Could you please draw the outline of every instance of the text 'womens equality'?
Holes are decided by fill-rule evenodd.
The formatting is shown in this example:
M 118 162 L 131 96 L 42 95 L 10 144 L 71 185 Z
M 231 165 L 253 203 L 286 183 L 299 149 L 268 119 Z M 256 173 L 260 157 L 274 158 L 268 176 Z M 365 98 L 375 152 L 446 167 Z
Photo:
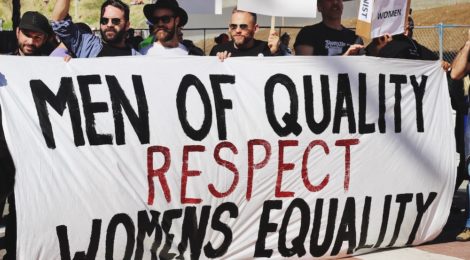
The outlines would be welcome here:
M 54 149 L 56 145 L 47 103 L 62 117 L 67 107 L 69 111 L 75 146 L 85 145 L 82 123 L 82 112 L 85 119 L 85 129 L 89 144 L 93 146 L 114 144 L 121 145 L 125 144 L 125 134 L 123 110 L 131 124 L 141 144 L 150 144 L 149 107 L 141 75 L 133 75 L 132 80 L 137 108 L 132 106 L 116 76 L 112 75 L 104 76 L 109 91 L 111 103 L 92 101 L 91 88 L 98 88 L 104 86 L 101 75 L 85 75 L 76 77 L 81 98 L 81 110 L 72 77 L 62 77 L 56 95 L 42 80 L 31 80 L 30 85 L 43 135 L 49 148 Z M 394 86 L 394 132 L 401 133 L 401 91 L 403 86 L 411 86 L 415 95 L 417 132 L 424 132 L 423 101 L 428 76 L 422 75 L 419 83 L 416 75 L 380 74 L 377 88 L 378 106 L 373 108 L 379 111 L 377 119 L 368 119 L 378 123 L 368 123 L 366 118 L 367 100 L 367 91 L 375 88 L 367 86 L 367 73 L 358 73 L 358 105 L 353 102 L 351 83 L 349 73 L 335 75 L 337 82 L 334 110 L 330 93 L 330 75 L 319 75 L 321 84 L 321 93 L 313 93 L 312 75 L 303 75 L 303 85 L 305 108 L 305 120 L 311 132 L 315 134 L 322 134 L 333 121 L 332 133 L 339 134 L 343 116 L 347 120 L 349 133 L 369 134 L 378 131 L 383 134 L 387 130 L 385 117 L 386 113 L 386 87 L 388 82 Z M 264 88 L 264 99 L 267 119 L 272 128 L 278 136 L 283 137 L 293 134 L 299 136 L 303 130 L 299 120 L 299 97 L 298 92 L 302 91 L 289 76 L 282 74 L 275 74 L 268 79 Z M 176 98 L 176 104 L 180 123 L 186 135 L 193 140 L 201 141 L 208 135 L 212 126 L 213 107 L 206 87 L 199 78 L 191 74 L 187 74 L 181 79 Z M 232 100 L 224 98 L 222 86 L 236 87 L 236 77 L 232 75 L 209 75 L 213 94 L 213 100 L 219 140 L 227 140 L 226 112 L 234 108 Z M 192 86 L 196 89 L 204 108 L 204 119 L 199 129 L 188 122 L 187 92 Z M 114 136 L 109 133 L 98 133 L 95 127 L 96 121 L 95 114 L 109 112 L 109 105 L 111 105 L 115 131 Z M 282 122 L 279 121 L 274 108 L 276 104 L 274 93 L 276 88 L 283 88 L 287 89 L 290 108 L 282 117 Z M 322 117 L 317 122 L 314 103 L 314 95 L 321 95 Z M 355 112 L 358 106 L 358 121 Z

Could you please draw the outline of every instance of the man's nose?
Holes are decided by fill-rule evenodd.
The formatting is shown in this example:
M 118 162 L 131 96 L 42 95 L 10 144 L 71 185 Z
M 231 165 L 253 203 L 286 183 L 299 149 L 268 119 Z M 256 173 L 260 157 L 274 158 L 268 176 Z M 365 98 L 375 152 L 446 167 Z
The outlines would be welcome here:
M 27 37 L 25 41 L 25 43 L 29 45 L 33 44 L 33 40 L 34 42 L 33 38 L 29 37 Z

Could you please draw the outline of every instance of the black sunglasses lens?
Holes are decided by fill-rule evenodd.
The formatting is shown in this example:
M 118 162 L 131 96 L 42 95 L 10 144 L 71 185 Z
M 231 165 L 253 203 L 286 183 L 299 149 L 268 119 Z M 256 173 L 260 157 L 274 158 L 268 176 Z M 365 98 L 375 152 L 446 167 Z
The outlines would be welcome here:
M 162 18 L 161 16 L 161 21 L 165 24 L 169 23 L 171 19 L 171 17 L 169 16 L 163 16 Z
M 163 16 L 161 17 L 153 17 L 153 22 L 152 20 L 153 24 L 158 24 L 160 21 L 164 24 L 168 24 L 171 20 L 172 16 Z
M 248 29 L 248 25 L 246 24 L 229 24 L 229 28 L 232 30 L 236 30 L 239 26 L 241 30 L 245 30 Z
M 121 21 L 121 19 L 117 18 L 112 18 L 111 21 L 113 25 L 119 25 Z
M 100 19 L 100 23 L 103 25 L 107 25 L 110 19 L 113 25 L 119 25 L 121 21 L 121 19 L 117 18 L 104 18 L 104 17 Z

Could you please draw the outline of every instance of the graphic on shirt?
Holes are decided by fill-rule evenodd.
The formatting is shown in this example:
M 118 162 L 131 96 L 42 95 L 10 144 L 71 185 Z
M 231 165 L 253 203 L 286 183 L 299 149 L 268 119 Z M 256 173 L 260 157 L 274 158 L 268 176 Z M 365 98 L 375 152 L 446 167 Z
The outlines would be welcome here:
M 346 44 L 345 42 L 341 42 L 335 41 L 325 40 L 325 49 L 329 50 L 328 51 L 328 56 L 332 56 L 341 55 L 344 47 L 346 46 Z

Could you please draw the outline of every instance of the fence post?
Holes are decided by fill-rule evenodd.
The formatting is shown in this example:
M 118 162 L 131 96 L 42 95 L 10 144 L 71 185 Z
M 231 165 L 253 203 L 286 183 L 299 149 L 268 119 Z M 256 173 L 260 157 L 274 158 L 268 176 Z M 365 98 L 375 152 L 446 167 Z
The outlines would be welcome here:
M 439 36 L 439 58 L 442 62 L 443 58 L 443 50 L 444 50 L 443 46 L 444 30 L 444 26 L 442 22 L 438 24 Z
M 203 31 L 204 39 L 204 43 L 203 48 L 205 54 L 206 52 L 206 28 L 204 28 Z

